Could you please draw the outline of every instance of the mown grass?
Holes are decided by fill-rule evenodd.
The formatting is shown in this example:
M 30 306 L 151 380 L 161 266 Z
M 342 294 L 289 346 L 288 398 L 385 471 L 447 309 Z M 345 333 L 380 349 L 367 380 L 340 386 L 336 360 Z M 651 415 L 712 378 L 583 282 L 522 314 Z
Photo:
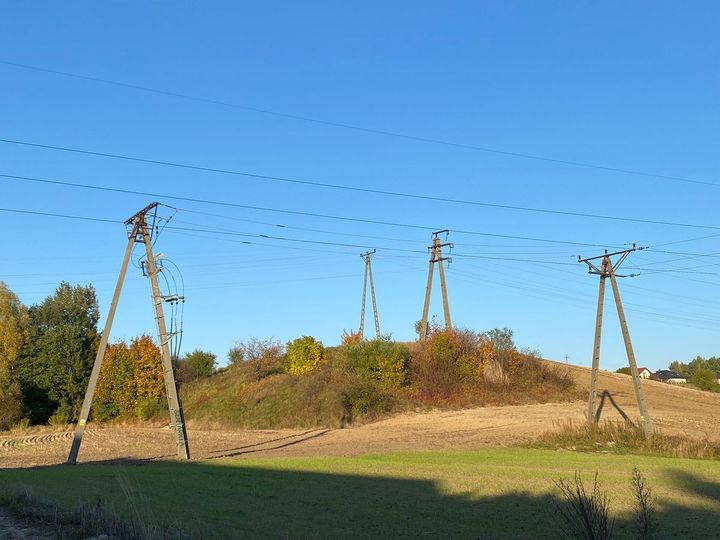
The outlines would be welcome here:
M 40 496 L 50 498 L 71 509 L 82 501 L 104 499 L 122 515 L 127 511 L 122 481 L 131 483 L 137 502 L 148 512 L 199 538 L 558 538 L 560 522 L 554 514 L 555 505 L 562 502 L 555 483 L 561 478 L 573 478 L 576 471 L 589 480 L 597 472 L 600 485 L 609 495 L 611 516 L 616 519 L 617 538 L 632 538 L 632 511 L 634 500 L 631 477 L 634 466 L 641 470 L 657 499 L 657 518 L 663 536 L 685 538 L 716 538 L 720 525 L 720 464 L 715 461 L 672 459 L 650 456 L 598 454 L 514 448 L 463 452 L 406 453 L 347 458 L 309 458 L 249 460 L 221 460 L 185 463 L 155 463 L 139 465 L 88 464 L 72 467 L 62 466 L 28 470 L 5 470 L 0 473 L 0 488 L 28 485 Z
M 668 457 L 698 459 L 713 459 L 720 460 L 720 445 L 707 439 L 703 440 L 665 434 L 656 429 L 650 436 L 645 436 L 642 428 L 628 423 L 607 421 L 590 427 L 585 423 L 566 421 L 559 424 L 557 429 L 544 433 L 527 446 L 535 448 L 552 449 L 562 449 L 585 452 L 604 452 L 641 454 Z

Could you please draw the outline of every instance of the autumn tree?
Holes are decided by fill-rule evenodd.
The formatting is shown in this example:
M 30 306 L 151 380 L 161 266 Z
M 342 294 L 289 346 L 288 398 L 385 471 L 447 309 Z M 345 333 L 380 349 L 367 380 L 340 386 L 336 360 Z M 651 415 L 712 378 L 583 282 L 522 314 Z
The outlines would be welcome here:
M 295 375 L 303 375 L 312 371 L 318 367 L 323 359 L 325 354 L 325 350 L 323 344 L 310 336 L 303 336 L 292 341 L 287 344 L 284 368 L 286 372 Z
M 0 280 L 0 369 L 12 370 L 28 338 L 29 332 L 29 318 L 27 309 L 13 292 Z
M 115 418 L 130 418 L 143 415 L 142 410 L 147 404 L 161 400 L 165 395 L 163 371 L 159 349 L 150 336 L 143 335 L 132 340 L 129 346 L 123 341 L 108 346 L 100 373 L 93 406 L 93 414 L 96 420 L 105 421 Z
M 29 326 L 29 319 L 27 310 L 17 297 L 4 283 L 0 281 L 0 430 L 8 429 L 17 423 L 23 416 L 22 392 L 14 370 L 18 357 L 28 338 Z
M 257 381 L 271 374 L 281 370 L 283 360 L 284 348 L 282 343 L 272 338 L 266 339 L 260 339 L 253 337 L 248 340 L 239 342 L 228 351 L 228 359 L 233 366 L 245 368 L 253 378 Z

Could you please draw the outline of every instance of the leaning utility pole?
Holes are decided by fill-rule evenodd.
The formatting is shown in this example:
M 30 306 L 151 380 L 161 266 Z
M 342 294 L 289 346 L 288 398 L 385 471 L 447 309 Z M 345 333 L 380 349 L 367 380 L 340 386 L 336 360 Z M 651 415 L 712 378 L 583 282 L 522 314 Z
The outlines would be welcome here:
M 452 325 L 449 306 L 443 261 L 452 262 L 452 257 L 443 257 L 442 248 L 445 247 L 453 248 L 455 244 L 449 243 L 440 243 L 439 234 L 445 233 L 447 238 L 450 230 L 433 231 L 432 245 L 428 248 L 430 252 L 429 269 L 425 297 L 424 305 L 419 338 L 424 341 L 427 337 L 428 331 L 428 321 L 434 266 L 437 262 L 439 268 L 444 314 L 445 325 L 446 329 L 452 329 Z
M 116 286 L 103 332 L 80 413 L 67 463 L 72 464 L 76 463 L 84 431 L 90 413 L 92 401 L 107 348 L 108 339 L 133 248 L 136 243 L 144 243 L 147 259 L 147 276 L 150 280 L 155 317 L 158 333 L 165 386 L 169 409 L 171 426 L 175 432 L 178 455 L 181 459 L 189 459 L 189 449 L 183 413 L 174 374 L 173 361 L 171 357 L 169 343 L 173 336 L 168 335 L 165 323 L 162 303 L 166 300 L 160 293 L 157 275 L 159 271 L 152 249 L 152 236 L 158 203 L 154 202 L 135 214 L 125 222 L 128 236 L 128 241 Z M 153 225 L 148 224 L 148 216 L 151 212 L 153 216 Z
M 645 435 L 649 435 L 652 431 L 652 422 L 648 413 L 637 368 L 636 361 L 617 284 L 616 277 L 633 277 L 624 275 L 617 275 L 616 271 L 628 256 L 632 252 L 643 248 L 637 248 L 634 243 L 631 249 L 610 253 L 606 251 L 604 255 L 583 259 L 578 256 L 578 261 L 588 265 L 589 273 L 600 276 L 593 354 L 590 391 L 587 410 L 587 421 L 589 426 L 593 426 L 597 422 L 595 406 L 599 365 L 605 284 L 606 278 L 610 278 L 612 289 L 623 336 L 627 356 L 640 413 L 640 418 Z M 601 260 L 599 268 L 593 261 Z M 614 264 L 611 257 L 619 256 Z
M 366 308 L 366 297 L 368 278 L 369 277 L 371 296 L 376 334 L 376 338 L 380 339 L 380 330 L 374 285 L 371 263 L 372 257 L 376 252 L 376 250 L 372 250 L 361 254 L 360 256 L 364 259 L 365 265 L 362 300 L 360 326 L 358 331 L 361 338 L 363 337 L 364 331 L 365 314 Z

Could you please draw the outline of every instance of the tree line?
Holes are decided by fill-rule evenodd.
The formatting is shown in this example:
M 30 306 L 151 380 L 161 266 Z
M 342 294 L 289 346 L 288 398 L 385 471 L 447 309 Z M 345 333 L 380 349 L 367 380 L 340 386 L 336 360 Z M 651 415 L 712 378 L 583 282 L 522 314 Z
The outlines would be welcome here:
M 98 300 L 94 286 L 73 286 L 63 281 L 52 294 L 38 304 L 26 307 L 4 282 L 0 282 L 0 430 L 20 424 L 65 424 L 77 420 L 100 340 Z M 159 408 L 165 408 L 165 389 L 159 349 L 149 336 L 144 335 L 132 339 L 129 344 L 122 341 L 109 344 L 93 403 L 93 418 L 106 420 L 118 417 L 148 417 Z M 195 350 L 177 363 L 178 379 L 188 380 L 214 371 L 215 355 Z
M 669 365 L 669 369 L 687 377 L 688 382 L 703 390 L 716 392 L 720 392 L 720 384 L 718 384 L 718 373 L 720 373 L 720 358 L 714 357 L 705 358 L 699 356 L 687 363 L 678 361 L 674 361 Z

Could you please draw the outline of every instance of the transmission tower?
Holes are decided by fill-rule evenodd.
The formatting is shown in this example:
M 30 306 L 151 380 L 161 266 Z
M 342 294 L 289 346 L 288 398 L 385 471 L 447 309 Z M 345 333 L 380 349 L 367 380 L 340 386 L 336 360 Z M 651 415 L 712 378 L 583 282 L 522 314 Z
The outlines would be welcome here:
M 453 248 L 455 244 L 449 243 L 441 243 L 439 235 L 445 232 L 446 240 L 450 230 L 433 231 L 432 245 L 428 248 L 430 252 L 429 268 L 423 312 L 420 329 L 420 340 L 426 340 L 428 332 L 428 318 L 432 288 L 434 266 L 437 262 L 439 271 L 443 304 L 445 325 L 446 329 L 452 329 L 452 325 L 449 306 L 443 261 L 452 262 L 452 257 L 444 257 L 442 251 L 443 247 Z
M 364 332 L 365 315 L 368 278 L 369 278 L 375 328 L 376 334 L 376 338 L 380 339 L 380 328 L 376 302 L 376 300 L 371 263 L 372 257 L 376 252 L 376 250 L 372 250 L 361 254 L 360 256 L 364 259 L 365 265 L 362 299 L 360 324 L 359 329 L 359 334 L 362 339 Z
M 175 431 L 178 456 L 182 459 L 189 459 L 189 449 L 183 412 L 177 389 L 169 343 L 174 336 L 167 332 L 162 302 L 178 300 L 176 296 L 164 298 L 160 293 L 158 278 L 159 268 L 152 249 L 152 239 L 159 203 L 154 202 L 135 214 L 125 222 L 127 231 L 128 241 L 116 286 L 82 406 L 67 463 L 75 465 L 82 440 L 83 433 L 89 416 L 92 402 L 107 347 L 108 340 L 120 295 L 133 249 L 136 243 L 144 244 L 146 256 L 145 273 L 150 280 L 152 299 L 159 341 L 164 380 L 170 415 L 171 428 Z
M 648 436 L 652 431 L 652 422 L 648 413 L 630 337 L 617 283 L 616 277 L 631 277 L 635 275 L 617 275 L 616 271 L 628 256 L 632 252 L 643 248 L 637 248 L 634 243 L 631 249 L 610 253 L 585 259 L 578 257 L 578 261 L 587 264 L 590 274 L 599 275 L 600 279 L 596 319 L 590 392 L 587 410 L 587 421 L 589 426 L 593 426 L 599 419 L 596 415 L 595 401 L 596 401 L 603 314 L 604 295 L 606 278 L 610 279 L 630 369 L 644 433 Z M 613 264 L 612 257 L 618 257 Z M 600 265 L 595 264 L 599 259 Z

